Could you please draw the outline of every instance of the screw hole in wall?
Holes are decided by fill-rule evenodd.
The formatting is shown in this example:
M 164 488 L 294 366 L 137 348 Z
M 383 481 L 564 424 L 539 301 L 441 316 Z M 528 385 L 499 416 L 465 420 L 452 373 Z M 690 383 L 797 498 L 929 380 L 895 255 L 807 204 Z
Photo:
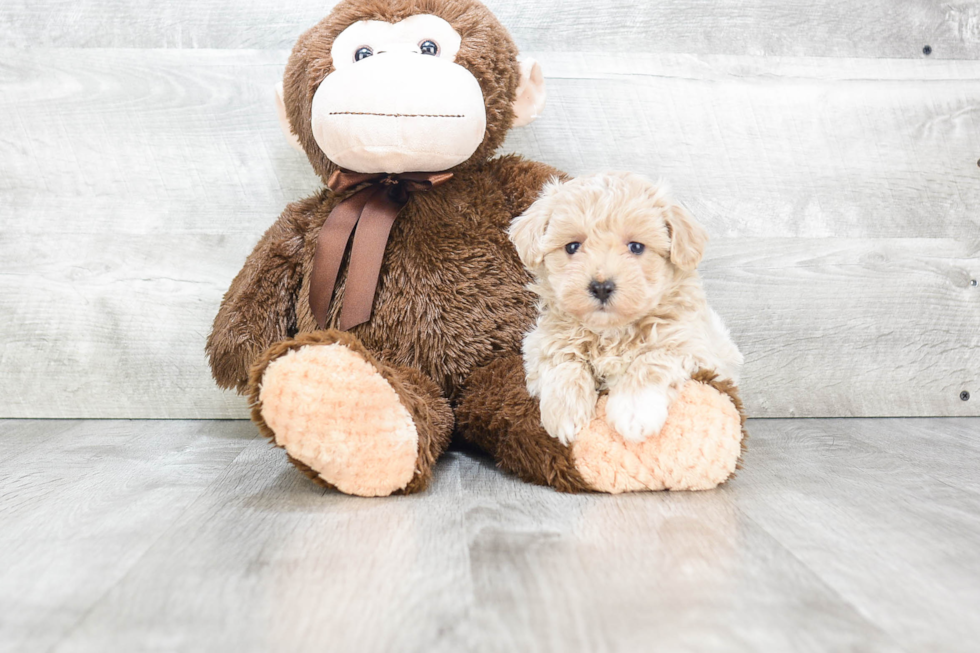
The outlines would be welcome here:
M 930 45 L 925 45 L 922 50 L 923 54 L 927 56 L 932 54 L 932 49 Z
M 970 398 L 970 394 L 969 392 L 965 390 L 961 392 L 959 396 L 962 401 L 968 401 Z
M 978 281 L 977 279 L 973 279 L 972 281 L 971 279 L 970 285 L 973 287 L 977 287 L 978 283 Z

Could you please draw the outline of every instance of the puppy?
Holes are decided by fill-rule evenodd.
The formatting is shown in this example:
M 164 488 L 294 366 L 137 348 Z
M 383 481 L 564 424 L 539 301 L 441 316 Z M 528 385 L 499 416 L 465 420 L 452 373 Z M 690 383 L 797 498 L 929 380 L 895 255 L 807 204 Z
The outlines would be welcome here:
M 718 315 L 707 304 L 697 270 L 708 235 L 685 209 L 671 200 L 665 187 L 632 173 L 604 173 L 546 185 L 537 201 L 511 224 L 509 234 L 521 259 L 536 279 L 530 288 L 539 295 L 539 318 L 522 345 L 529 392 L 539 399 L 542 424 L 549 434 L 567 444 L 594 418 L 599 393 L 608 392 L 607 422 L 628 441 L 641 441 L 663 428 L 671 402 L 694 373 L 703 368 L 735 382 L 742 357 Z

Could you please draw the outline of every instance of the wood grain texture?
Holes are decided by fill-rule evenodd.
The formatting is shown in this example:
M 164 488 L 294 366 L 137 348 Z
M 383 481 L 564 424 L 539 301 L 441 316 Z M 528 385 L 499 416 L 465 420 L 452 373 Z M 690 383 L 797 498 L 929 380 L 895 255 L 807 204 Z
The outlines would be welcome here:
M 970 280 L 980 265 L 979 247 L 941 239 L 875 240 L 727 239 L 712 244 L 702 270 L 709 296 L 746 354 L 742 391 L 751 416 L 976 415 L 978 402 L 960 400 L 960 391 L 980 388 L 980 302 Z M 15 416 L 130 417 L 245 416 L 244 400 L 214 388 L 201 348 L 228 277 L 235 272 L 251 242 L 248 237 L 185 235 L 147 238 L 130 234 L 88 235 L 47 236 L 45 248 L 37 247 L 31 234 L 0 239 L 0 256 L 5 262 L 3 301 L 10 307 L 0 375 L 4 386 L 18 389 L 0 400 L 5 414 Z
M 849 433 L 853 438 L 898 457 L 910 465 L 948 485 L 980 494 L 980 476 L 976 473 L 980 465 L 980 439 L 975 437 L 971 420 L 958 418 L 935 418 L 924 422 L 915 420 L 896 419 L 855 422 Z M 962 454 L 952 459 L 944 456 L 943 451 L 957 450 Z
M 538 122 L 512 133 L 504 147 L 575 173 L 624 168 L 668 179 L 715 236 L 890 237 L 975 238 L 980 231 L 980 118 L 980 61 L 918 62 L 859 60 L 800 60 L 652 55 L 625 62 L 616 56 L 537 53 L 548 75 L 549 103 Z M 11 127 L 0 134 L 0 183 L 5 223 L 15 230 L 134 231 L 261 232 L 289 200 L 312 192 L 319 184 L 304 158 L 285 146 L 272 109 L 272 89 L 283 68 L 286 52 L 37 50 L 2 52 L 0 120 Z
M 962 607 L 978 605 L 980 594 L 980 494 L 950 485 L 945 478 L 965 462 L 978 470 L 980 454 L 976 447 L 937 438 L 935 433 L 948 433 L 950 426 L 929 421 L 865 421 L 804 420 L 793 422 L 754 422 L 752 432 L 752 454 L 740 474 L 741 485 L 725 490 L 736 493 L 746 515 L 790 550 L 844 600 L 861 608 L 862 615 L 891 635 L 908 650 L 975 649 L 980 612 Z M 975 445 L 980 439 L 975 420 L 954 426 Z M 920 455 L 926 446 L 933 451 L 930 457 Z M 893 440 L 897 428 L 905 434 Z M 812 525 L 801 529 L 803 520 Z
M 0 385 L 13 390 L 0 399 L 0 414 L 17 417 L 247 417 L 246 399 L 217 389 L 208 369 L 203 346 L 227 283 L 251 248 L 253 237 L 206 235 L 59 234 L 45 237 L 41 246 L 36 236 L 28 234 L 0 238 L 0 256 L 4 261 L 0 282 L 6 319 L 0 363 Z
M 558 57 L 542 53 L 552 95 L 544 116 L 530 128 L 513 132 L 506 147 L 577 173 L 618 167 L 666 177 L 715 237 L 704 271 L 710 293 L 747 355 L 745 391 L 749 413 L 760 416 L 909 415 L 977 415 L 979 402 L 957 399 L 963 389 L 978 395 L 978 301 L 980 198 L 978 106 L 980 99 L 980 62 L 831 61 L 650 55 L 626 62 L 608 55 Z M 16 390 L 0 395 L 0 415 L 22 417 L 243 417 L 245 402 L 215 389 L 206 369 L 202 346 L 221 296 L 254 242 L 288 201 L 312 192 L 319 184 L 305 160 L 285 145 L 271 110 L 270 88 L 281 71 L 284 52 L 5 50 L 0 72 L 0 176 L 0 303 L 7 318 L 0 326 L 0 385 Z
M 252 440 L 261 441 L 248 422 L 0 422 L 0 610 L 0 651 L 48 650 L 82 619 L 96 599 L 122 579 L 172 523 Z
M 972 284 L 980 269 L 980 240 L 967 243 L 945 239 L 736 239 L 714 242 L 701 269 L 710 301 L 724 318 L 746 358 L 741 387 L 750 416 L 887 416 L 980 415 L 975 388 L 980 387 L 980 290 Z M 959 397 L 964 390 L 975 396 L 966 402 Z
M 522 48 L 558 51 L 679 52 L 687 53 L 838 57 L 879 57 L 922 58 L 924 45 L 932 46 L 931 58 L 976 58 L 980 53 L 980 7 L 967 0 L 822 0 L 816 3 L 805 0 L 667 0 L 657 2 L 566 0 L 485 0 Z M 147 0 L 6 0 L 0 13 L 0 41 L 16 47 L 234 48 L 290 48 L 299 34 L 326 15 L 335 2 L 303 0 L 280 4 L 249 0 L 177 0 L 163 5 Z
M 752 420 L 752 443 L 739 476 L 720 490 L 698 493 L 569 496 L 519 482 L 471 455 L 453 451 L 439 463 L 431 489 L 409 497 L 362 499 L 323 491 L 304 478 L 242 422 L 0 422 L 0 608 L 0 651 L 208 650 L 222 651 L 555 651 L 712 650 L 739 651 L 970 651 L 980 633 L 980 547 L 980 494 L 945 482 L 966 464 L 980 465 L 980 420 L 832 420 Z M 9 448 L 42 441 L 34 455 L 7 460 Z M 922 449 L 929 448 L 929 465 L 919 466 Z M 891 434 L 903 432 L 897 448 Z
M 4 231 L 38 233 L 159 233 L 260 234 L 276 219 L 286 203 L 312 193 L 321 185 L 307 161 L 286 144 L 274 114 L 274 82 L 282 73 L 286 52 L 222 52 L 55 50 L 4 51 L 0 56 L 0 117 L 6 126 L 0 133 L 0 188 Z
M 818 575 L 797 561 L 793 551 L 781 545 L 742 512 L 737 495 L 725 492 L 569 497 L 539 490 L 513 479 L 500 479 L 500 472 L 484 461 L 467 460 L 463 479 L 464 497 L 474 496 L 466 514 L 476 604 L 468 632 L 470 650 L 515 651 L 697 651 L 900 650 L 895 638 L 865 619 L 859 606 L 840 600 Z
M 626 168 L 670 181 L 677 193 L 716 237 L 934 237 L 975 239 L 980 232 L 980 110 L 980 62 L 915 62 L 867 60 L 766 59 L 742 57 L 639 56 L 629 61 L 610 54 L 540 55 L 548 76 L 549 102 L 541 119 L 525 130 L 514 131 L 505 146 L 574 173 Z

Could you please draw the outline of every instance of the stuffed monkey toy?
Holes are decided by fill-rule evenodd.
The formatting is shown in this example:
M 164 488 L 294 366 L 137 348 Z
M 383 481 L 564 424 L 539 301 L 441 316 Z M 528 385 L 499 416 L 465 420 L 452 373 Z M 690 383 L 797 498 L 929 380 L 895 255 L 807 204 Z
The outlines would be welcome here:
M 740 406 L 734 387 L 713 381 L 710 369 L 691 381 L 673 405 L 661 434 L 640 443 L 626 443 L 598 417 L 567 447 L 543 430 L 535 400 L 527 393 L 520 349 L 535 316 L 535 296 L 526 288 L 530 279 L 507 236 L 508 225 L 534 201 L 547 180 L 563 174 L 546 165 L 513 156 L 493 157 L 510 128 L 530 123 L 543 107 L 545 92 L 540 67 L 530 59 L 519 62 L 513 40 L 488 9 L 475 0 L 341 0 L 327 17 L 300 37 L 289 58 L 279 98 L 285 129 L 328 186 L 316 195 L 289 205 L 259 242 L 224 297 L 206 347 L 216 382 L 249 396 L 256 426 L 288 455 L 290 462 L 318 483 L 353 495 L 376 496 L 423 491 L 455 432 L 488 451 L 502 468 L 526 480 L 569 492 L 711 488 L 729 478 L 740 455 Z

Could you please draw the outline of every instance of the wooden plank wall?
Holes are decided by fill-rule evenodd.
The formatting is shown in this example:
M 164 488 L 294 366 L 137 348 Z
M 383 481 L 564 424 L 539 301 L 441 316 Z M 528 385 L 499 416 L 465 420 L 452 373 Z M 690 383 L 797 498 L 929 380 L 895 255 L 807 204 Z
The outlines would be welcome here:
M 980 415 L 980 100 L 980 3 L 918 0 L 664 0 L 656 3 L 574 0 L 497 0 L 489 3 L 525 51 L 542 61 L 549 86 L 549 103 L 540 121 L 512 133 L 504 147 L 578 174 L 615 167 L 666 178 L 714 236 L 703 271 L 710 297 L 746 353 L 743 391 L 754 416 Z M 245 417 L 244 401 L 212 386 L 202 347 L 221 296 L 255 241 L 288 202 L 308 194 L 320 185 L 306 161 L 284 142 L 275 119 L 271 94 L 295 37 L 329 10 L 330 2 L 86 0 L 5 0 L 0 12 L 0 417 Z

